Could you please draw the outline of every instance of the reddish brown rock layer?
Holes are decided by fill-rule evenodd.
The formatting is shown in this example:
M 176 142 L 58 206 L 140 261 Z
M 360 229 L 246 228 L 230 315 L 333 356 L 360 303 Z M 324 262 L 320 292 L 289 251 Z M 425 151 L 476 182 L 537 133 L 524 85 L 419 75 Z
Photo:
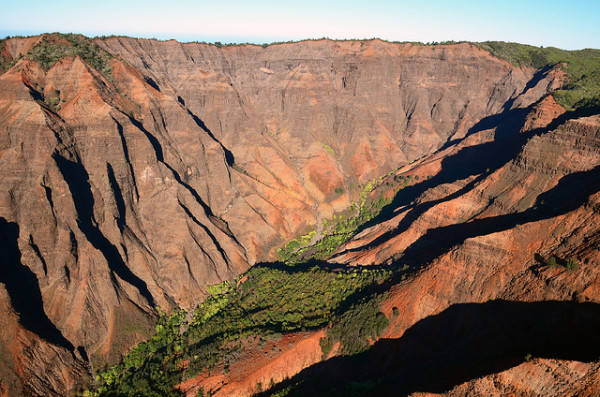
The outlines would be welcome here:
M 281 45 L 224 47 L 111 37 L 95 41 L 113 55 L 111 76 L 103 75 L 78 58 L 64 58 L 45 72 L 34 62 L 22 58 L 0 78 L 0 215 L 10 237 L 2 248 L 12 249 L 1 284 L 2 324 L 2 386 L 36 395 L 64 395 L 89 374 L 88 359 L 93 366 L 113 359 L 150 333 L 154 305 L 192 307 L 203 299 L 205 285 L 232 278 L 256 262 L 274 257 L 274 247 L 348 206 L 357 195 L 359 184 L 432 153 L 448 142 L 448 148 L 406 172 L 432 174 L 434 184 L 413 197 L 418 205 L 364 232 L 334 259 L 348 264 L 383 263 L 409 247 L 430 229 L 529 209 L 538 194 L 554 186 L 561 176 L 590 169 L 595 160 L 593 120 L 574 122 L 552 134 L 528 137 L 525 155 L 509 151 L 489 167 L 476 156 L 486 144 L 500 154 L 505 146 L 495 146 L 491 129 L 498 135 L 523 126 L 525 109 L 557 86 L 563 77 L 556 70 L 534 76 L 533 71 L 518 69 L 470 45 L 422 46 L 374 41 L 336 42 L 324 40 Z M 407 305 L 404 327 L 454 301 L 488 299 L 523 269 L 533 253 L 556 250 L 579 220 L 565 213 L 495 233 L 465 239 L 463 249 L 433 258 L 452 272 L 474 278 L 470 289 L 456 281 L 445 284 L 423 312 Z M 8 40 L 4 51 L 14 58 L 30 49 L 39 38 Z M 555 104 L 545 103 L 555 112 L 544 111 L 527 126 L 537 128 L 560 113 Z M 13 281 L 24 274 L 37 299 L 26 298 Z M 388 233 L 409 210 L 417 217 L 399 234 Z M 47 327 L 43 330 L 31 325 L 23 308 L 32 309 Z M 435 177 L 456 166 L 471 170 L 459 178 Z M 428 296 L 419 286 L 397 294 Z M 580 228 L 570 238 L 589 235 L 588 229 Z M 490 268 L 471 270 L 491 257 Z M 475 155 L 462 159 L 461 150 L 475 150 Z M 251 382 L 238 381 L 247 392 Z M 460 147 L 451 146 L 469 134 Z M 444 162 L 458 155 L 457 164 Z M 523 237 L 538 232 L 537 240 Z M 460 294 L 464 288 L 476 296 Z M 462 192 L 471 181 L 475 186 Z
M 225 371 L 223 367 L 218 367 L 184 382 L 177 387 L 187 396 L 196 396 L 200 390 L 215 397 L 223 396 L 249 396 L 264 390 L 277 383 L 294 375 L 307 367 L 320 361 L 322 357 L 319 341 L 325 334 L 324 330 L 309 332 L 285 335 L 280 339 L 262 344 L 259 348 L 255 348 L 256 343 L 250 343 L 250 348 Z
M 478 339 L 477 332 L 486 332 L 486 318 L 483 312 L 471 318 L 466 305 L 473 305 L 472 314 L 499 298 L 508 312 L 511 306 L 533 304 L 529 317 L 540 323 L 552 317 L 538 302 L 556 306 L 556 312 L 567 306 L 577 311 L 578 302 L 599 302 L 598 238 L 600 188 L 597 182 L 600 165 L 600 120 L 598 116 L 573 119 L 555 106 L 550 99 L 544 99 L 528 113 L 527 118 L 554 120 L 542 128 L 539 123 L 524 123 L 539 128 L 534 130 L 513 131 L 517 150 L 510 160 L 478 179 L 474 175 L 439 184 L 435 180 L 461 151 L 474 146 L 457 147 L 442 156 L 438 176 L 414 198 L 406 191 L 411 203 L 397 200 L 397 215 L 368 229 L 340 250 L 337 260 L 352 264 L 385 263 L 391 255 L 393 260 L 415 265 L 425 262 L 426 266 L 392 288 L 382 305 L 382 310 L 393 322 L 366 358 L 369 365 L 378 367 L 371 372 L 374 379 L 385 374 L 399 377 L 422 364 L 418 355 L 441 349 L 434 359 L 438 366 L 454 357 L 459 360 L 446 369 L 441 367 L 413 389 L 402 389 L 401 380 L 395 392 L 449 388 L 447 395 L 594 395 L 598 390 L 596 340 L 584 338 L 575 343 L 590 354 L 553 352 L 570 359 L 536 359 L 526 362 L 526 349 L 513 364 L 500 365 L 501 372 L 458 384 L 443 379 L 460 379 L 461 367 L 473 364 L 469 361 L 479 355 L 469 353 L 469 341 L 483 351 L 503 342 L 494 339 L 492 329 L 488 339 Z M 369 368 L 341 361 L 315 366 L 290 382 L 323 377 L 322 381 L 338 384 L 365 376 L 360 371 Z M 586 325 L 568 317 L 558 317 L 549 329 L 572 326 L 571 332 L 556 331 L 565 342 L 597 327 L 594 316 Z M 424 343 L 434 344 L 413 357 L 415 333 L 422 332 L 425 324 L 434 324 L 438 316 L 452 323 L 441 322 L 431 336 L 420 336 Z M 543 262 L 553 255 L 562 260 L 576 259 L 577 269 L 569 270 L 562 266 L 550 267 Z M 511 360 L 512 348 L 519 349 L 519 340 L 502 348 L 501 358 Z M 417 165 L 411 172 L 418 174 L 424 169 L 431 170 L 434 159 Z M 453 340 L 446 335 L 455 335 L 467 344 L 453 348 Z M 486 152 L 489 164 L 493 164 L 494 152 Z M 487 375 L 482 361 L 478 376 Z M 358 371 L 339 375 L 345 369 Z M 530 349 L 538 349 L 532 339 Z M 571 359 L 586 356 L 577 363 Z M 531 334 L 543 336 L 539 329 Z M 392 389 L 384 389 L 383 394 L 392 393 Z M 581 310 L 594 309 L 582 305 Z M 435 334 L 440 343 L 436 348 Z M 553 118 L 543 113 L 552 112 Z M 503 145 L 507 151 L 512 145 Z
M 391 288 L 381 309 L 392 322 L 368 356 L 364 367 L 334 359 L 304 370 L 287 384 L 321 378 L 322 384 L 335 385 L 370 379 L 365 374 L 371 373 L 374 379 L 395 369 L 389 376 L 400 376 L 419 364 L 419 356 L 437 348 L 414 345 L 414 335 L 427 324 L 435 324 L 438 317 L 444 322 L 429 339 L 422 337 L 428 344 L 440 339 L 442 356 L 435 356 L 436 362 L 442 363 L 450 357 L 457 357 L 458 362 L 449 361 L 450 368 L 465 366 L 466 375 L 449 374 L 442 366 L 424 383 L 406 392 L 431 388 L 447 389 L 447 395 L 596 395 L 598 359 L 584 359 L 581 352 L 548 351 L 543 354 L 564 355 L 565 359 L 534 358 L 539 345 L 522 334 L 524 347 L 506 346 L 498 353 L 509 362 L 489 371 L 483 361 L 476 374 L 470 375 L 470 359 L 481 359 L 477 352 L 469 353 L 469 341 L 481 344 L 482 351 L 504 341 L 491 342 L 495 331 L 489 330 L 491 340 L 485 339 L 486 312 L 498 318 L 514 310 L 514 316 L 506 321 L 532 321 L 539 326 L 546 321 L 556 321 L 548 329 L 557 333 L 555 349 L 562 340 L 594 329 L 597 319 L 582 325 L 573 317 L 552 318 L 554 312 L 597 309 L 577 305 L 584 302 L 599 304 L 598 237 L 600 188 L 596 180 L 600 174 L 600 118 L 566 114 L 547 97 L 522 116 L 533 129 L 513 130 L 514 138 L 501 148 L 508 149 L 516 144 L 511 158 L 478 180 L 475 175 L 438 184 L 436 180 L 450 161 L 462 152 L 496 141 L 484 130 L 480 139 L 473 135 L 458 146 L 424 160 L 405 173 L 432 175 L 431 182 L 410 203 L 398 204 L 397 215 L 364 231 L 340 250 L 337 260 L 345 260 L 349 264 L 388 263 L 390 259 L 415 265 L 425 261 L 426 266 Z M 553 255 L 562 260 L 575 259 L 579 266 L 573 270 L 548 266 L 542 262 Z M 577 346 L 589 345 L 588 352 L 593 356 L 597 350 L 594 339 L 581 340 Z M 244 358 L 239 364 L 255 369 L 262 365 Z M 466 343 L 453 349 L 453 338 L 447 335 L 455 335 Z M 321 350 L 316 345 L 315 351 L 297 354 L 298 361 Z M 240 382 L 224 376 L 222 381 L 230 387 Z M 494 152 L 484 152 L 488 165 L 492 165 Z M 549 120 L 544 124 L 530 122 L 534 118 Z M 513 357 L 510 348 L 525 350 Z M 205 380 L 196 379 L 199 384 L 211 389 Z M 234 390 L 241 395 L 250 395 L 242 388 Z M 528 360 L 526 348 L 532 349 L 534 355 Z M 495 128 L 496 140 L 502 128 Z M 544 336 L 539 329 L 531 334 Z M 504 308 L 495 315 L 496 308 Z

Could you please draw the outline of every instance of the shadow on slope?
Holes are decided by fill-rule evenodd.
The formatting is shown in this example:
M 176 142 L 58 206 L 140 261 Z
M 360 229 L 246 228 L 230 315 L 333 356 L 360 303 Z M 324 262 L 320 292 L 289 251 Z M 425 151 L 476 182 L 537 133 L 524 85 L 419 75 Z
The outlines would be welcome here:
M 10 298 L 12 308 L 18 313 L 21 325 L 30 331 L 36 334 L 42 339 L 57 346 L 63 347 L 73 352 L 74 347 L 61 333 L 46 315 L 37 277 L 29 268 L 21 263 L 21 252 L 18 245 L 19 229 L 18 223 L 7 222 L 5 218 L 0 217 L 0 282 L 4 284 Z
M 152 308 L 155 304 L 154 300 L 145 282 L 131 271 L 124 261 L 116 246 L 109 241 L 102 232 L 96 221 L 94 214 L 94 198 L 91 189 L 88 173 L 80 163 L 71 161 L 55 153 L 53 157 L 70 190 L 75 208 L 78 216 L 77 223 L 79 227 L 91 244 L 102 253 L 106 260 L 111 272 L 111 279 L 115 286 L 118 284 L 114 275 L 118 275 L 121 279 L 135 287 Z M 120 292 L 116 290 L 117 294 Z
M 565 214 L 576 209 L 585 204 L 590 196 L 600 191 L 600 165 L 590 170 L 569 174 L 560 179 L 556 186 L 538 196 L 533 206 L 522 212 L 489 217 L 429 230 L 405 250 L 400 260 L 407 263 L 414 264 L 420 263 L 424 264 L 447 252 L 453 247 L 470 238 L 508 230 L 523 224 L 551 218 Z
M 520 133 L 520 129 L 532 107 L 514 109 L 498 115 L 489 116 L 475 125 L 472 130 L 476 132 L 495 127 L 495 139 L 490 142 L 463 148 L 456 153 L 442 160 L 442 168 L 440 172 L 431 178 L 400 190 L 389 205 L 383 208 L 379 215 L 359 229 L 357 233 L 373 225 L 387 221 L 398 215 L 398 209 L 406 213 L 396 228 L 383 234 L 368 244 L 344 251 L 337 255 L 373 248 L 408 230 L 412 223 L 428 210 L 436 205 L 452 200 L 465 194 L 471 190 L 491 174 L 518 156 L 524 146 L 532 137 L 542 135 L 559 127 L 569 120 L 596 114 L 600 111 L 598 108 L 586 108 L 564 113 L 556 118 L 544 128 L 539 128 Z M 429 189 L 444 184 L 448 184 L 463 180 L 470 177 L 474 177 L 471 181 L 461 188 L 443 198 L 419 203 L 414 202 Z
M 400 396 L 415 392 L 443 392 L 472 379 L 499 372 L 517 366 L 530 357 L 554 358 L 564 360 L 591 361 L 600 358 L 600 304 L 552 301 L 528 303 L 498 300 L 480 304 L 457 304 L 436 315 L 431 316 L 416 323 L 399 339 L 384 339 L 377 342 L 368 351 L 352 356 L 336 357 L 309 367 L 290 379 L 276 385 L 262 395 L 270 395 L 285 390 L 290 391 L 289 395 L 387 395 Z
M 512 123 L 512 129 L 518 130 L 523 125 L 518 123 L 524 121 L 514 116 L 515 111 L 521 110 L 517 108 L 513 109 L 514 102 L 519 98 L 535 87 L 538 83 L 548 76 L 548 74 L 554 67 L 548 65 L 538 70 L 527 83 L 521 92 L 517 95 L 512 97 L 502 106 L 502 110 L 498 113 L 483 118 L 468 130 L 464 138 L 453 139 L 445 143 L 437 152 L 440 152 L 458 143 L 465 138 L 479 132 L 495 128 L 502 124 L 505 133 L 509 126 L 507 123 Z

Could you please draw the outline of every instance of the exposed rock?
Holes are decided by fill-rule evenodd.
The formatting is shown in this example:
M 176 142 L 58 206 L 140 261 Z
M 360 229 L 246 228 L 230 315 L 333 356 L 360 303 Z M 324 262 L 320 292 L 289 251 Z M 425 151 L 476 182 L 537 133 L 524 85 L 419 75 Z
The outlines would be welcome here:
M 395 199 L 393 208 L 337 252 L 332 261 L 349 264 L 381 264 L 399 260 L 413 265 L 426 259 L 430 264 L 409 280 L 394 287 L 382 308 L 388 315 L 395 305 L 402 313 L 384 337 L 399 338 L 411 325 L 456 303 L 485 302 L 490 299 L 566 299 L 573 293 L 581 300 L 598 300 L 594 270 L 577 284 L 546 294 L 540 288 L 522 296 L 536 255 L 576 256 L 580 261 L 597 259 L 591 244 L 596 233 L 597 168 L 600 164 L 597 118 L 574 119 L 546 95 L 565 81 L 558 68 L 540 71 L 516 68 L 469 44 L 426 46 L 369 41 L 311 41 L 281 45 L 217 47 L 202 44 L 109 37 L 95 42 L 112 54 L 110 75 L 94 69 L 80 57 L 65 57 L 47 70 L 25 57 L 0 76 L 0 213 L 5 254 L 0 289 L 2 325 L 0 394 L 64 395 L 87 381 L 89 374 L 151 334 L 155 306 L 192 308 L 204 298 L 206 285 L 233 278 L 256 262 L 275 258 L 275 247 L 351 204 L 358 196 L 359 185 L 399 167 L 401 174 L 432 177 L 403 190 Z M 309 345 L 295 361 L 283 352 L 284 369 L 274 359 L 248 375 L 232 371 L 226 393 L 248 395 L 257 384 L 290 376 L 319 360 L 318 338 L 313 334 L 297 344 Z M 5 53 L 13 59 L 31 49 L 40 38 L 8 39 Z M 30 296 L 22 306 L 24 286 Z
M 594 395 L 598 387 L 596 376 L 599 354 L 594 337 L 598 326 L 595 314 L 578 312 L 597 309 L 576 302 L 599 302 L 598 237 L 600 187 L 597 182 L 600 170 L 600 118 L 572 115 L 560 110 L 550 98 L 544 98 L 523 116 L 525 120 L 548 120 L 545 124 L 524 122 L 536 129 L 514 130 L 502 147 L 511 153 L 497 154 L 495 144 L 503 128 L 495 128 L 496 141 L 483 130 L 481 140 L 473 136 L 403 172 L 433 176 L 399 193 L 393 205 L 397 210 L 362 232 L 339 250 L 336 260 L 356 265 L 389 263 L 389 254 L 392 261 L 415 265 L 423 262 L 427 264 L 407 279 L 392 286 L 381 306 L 391 323 L 378 342 L 361 358 L 335 358 L 313 365 L 275 387 L 275 391 L 299 384 L 303 393 L 326 396 L 336 385 L 384 380 L 375 394 L 392 395 L 407 393 L 426 395 L 448 391 L 447 395 L 559 395 L 573 390 L 578 395 Z M 489 165 L 498 164 L 496 169 L 482 169 L 484 176 L 461 175 L 459 165 L 469 162 L 468 172 L 479 169 L 471 160 L 480 157 Z M 576 270 L 548 266 L 545 261 L 553 255 L 564 260 L 574 257 L 579 265 Z M 321 350 L 315 345 L 316 352 L 302 352 L 292 362 L 300 362 Z M 243 358 L 239 365 L 258 369 L 260 363 Z M 479 155 L 460 160 L 462 151 L 481 150 Z M 195 379 L 201 387 L 212 390 L 204 379 Z M 504 339 L 495 334 L 507 326 Z M 226 377 L 222 384 L 240 383 Z M 501 163 L 493 158 L 499 156 L 509 156 Z

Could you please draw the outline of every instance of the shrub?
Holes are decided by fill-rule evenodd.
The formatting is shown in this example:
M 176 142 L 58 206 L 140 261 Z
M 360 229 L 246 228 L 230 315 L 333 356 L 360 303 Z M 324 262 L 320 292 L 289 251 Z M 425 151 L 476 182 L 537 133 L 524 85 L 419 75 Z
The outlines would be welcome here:
M 573 258 L 569 258 L 566 262 L 565 267 L 569 270 L 576 270 L 579 265 L 579 263 Z
M 334 215 L 332 219 L 323 221 L 324 230 L 321 239 L 312 245 L 310 243 L 317 232 L 314 230 L 308 234 L 297 238 L 289 242 L 277 251 L 280 259 L 289 264 L 299 263 L 311 259 L 325 259 L 335 252 L 340 246 L 351 238 L 358 230 L 362 226 L 376 217 L 386 205 L 392 200 L 382 196 L 375 200 L 369 200 L 369 194 L 383 183 L 383 178 L 379 177 L 367 182 L 359 194 L 359 202 L 352 205 L 344 214 Z M 400 181 L 397 191 L 406 186 L 410 181 L 410 177 L 397 179 L 395 177 L 390 179 L 396 182 Z M 336 193 L 340 194 L 344 191 L 336 189 Z
M 329 354 L 335 342 L 340 341 L 340 350 L 342 354 L 347 355 L 355 354 L 366 350 L 370 345 L 370 341 L 376 339 L 389 324 L 389 322 L 385 315 L 379 311 L 379 303 L 382 296 L 378 296 L 365 299 L 334 318 L 332 327 L 327 332 L 326 336 L 320 340 L 320 344 L 324 358 Z
M 335 156 L 335 152 L 332 147 L 326 144 L 322 143 L 321 142 L 321 145 L 331 156 Z
M 112 79 L 112 70 L 109 63 L 112 55 L 98 46 L 85 36 L 72 34 L 56 34 L 44 35 L 40 41 L 31 48 L 25 56 L 27 59 L 35 61 L 39 64 L 41 68 L 47 71 L 59 61 L 65 57 L 69 56 L 74 57 L 78 56 L 86 62 L 90 66 L 108 78 Z
M 546 262 L 548 266 L 555 267 L 559 266 L 557 261 L 555 257 L 553 256 L 551 256 Z
M 57 96 L 51 96 L 53 97 L 49 97 L 45 98 L 45 103 L 52 109 L 56 111 L 60 102 L 60 98 Z

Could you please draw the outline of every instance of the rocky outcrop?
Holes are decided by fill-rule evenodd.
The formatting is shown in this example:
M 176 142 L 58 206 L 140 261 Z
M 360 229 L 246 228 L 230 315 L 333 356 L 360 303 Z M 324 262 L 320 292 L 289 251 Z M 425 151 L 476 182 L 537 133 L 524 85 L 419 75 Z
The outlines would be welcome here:
M 1 390 L 37 395 L 63 395 L 83 383 L 92 370 L 119 358 L 120 354 L 151 333 L 155 308 L 192 307 L 203 299 L 206 285 L 233 278 L 258 261 L 272 259 L 281 243 L 348 207 L 368 180 L 421 159 L 401 172 L 431 177 L 399 193 L 387 215 L 337 252 L 332 261 L 353 265 L 403 260 L 414 265 L 426 251 L 429 265 L 409 285 L 401 284 L 388 302 L 413 301 L 402 307 L 402 322 L 391 328 L 389 337 L 397 337 L 410 325 L 455 303 L 499 298 L 532 261 L 534 253 L 570 255 L 595 229 L 578 226 L 589 214 L 588 191 L 579 189 L 575 207 L 555 205 L 579 180 L 592 181 L 596 163 L 595 118 L 555 123 L 563 110 L 546 95 L 564 81 L 559 69 L 537 71 L 517 68 L 469 44 L 426 46 L 387 43 L 378 40 L 338 42 L 326 40 L 274 45 L 217 47 L 204 44 L 122 38 L 94 40 L 111 54 L 110 73 L 96 69 L 79 56 L 63 58 L 46 70 L 27 57 L 18 60 L 43 37 L 4 41 L 2 54 L 15 62 L 0 78 L 0 201 L 4 252 L 0 296 L 2 308 Z M 439 281 L 429 294 L 423 291 L 427 276 Z M 297 371 L 313 362 L 307 359 L 293 368 Z M 254 387 L 239 379 L 246 391 Z

